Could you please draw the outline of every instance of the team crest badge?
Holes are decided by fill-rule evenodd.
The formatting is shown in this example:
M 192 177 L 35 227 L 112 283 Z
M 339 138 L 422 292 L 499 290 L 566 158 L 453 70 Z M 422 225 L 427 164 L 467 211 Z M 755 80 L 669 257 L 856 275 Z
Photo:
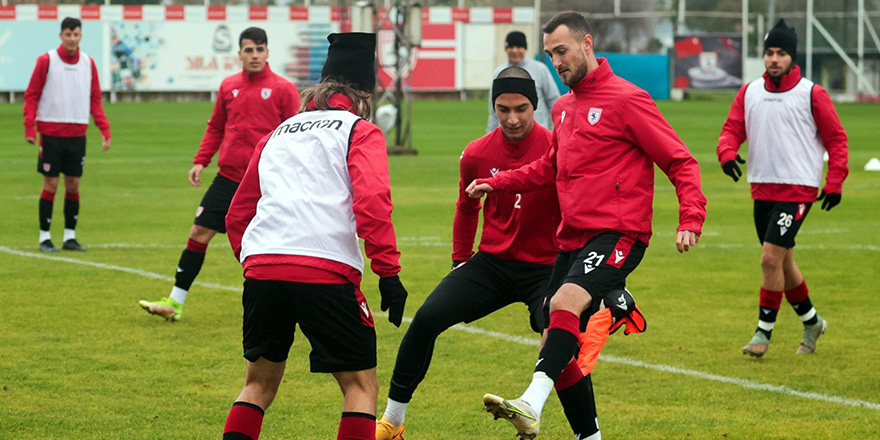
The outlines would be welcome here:
M 49 163 L 43 163 L 42 167 L 43 167 L 44 172 L 49 172 L 51 169 L 51 164 Z
M 272 90 L 269 88 L 263 88 L 261 91 L 261 96 L 264 100 L 268 99 L 271 95 Z
M 799 221 L 800 220 L 804 217 L 806 210 L 806 204 L 802 203 L 800 203 L 797 208 L 797 212 L 795 217 L 795 221 Z
M 599 121 L 601 117 L 602 111 L 602 109 L 596 108 L 590 108 L 588 115 L 588 122 L 592 125 L 596 125 Z
M 237 89 L 233 89 L 232 92 L 234 98 L 238 96 L 239 90 Z
M 195 216 L 198 217 L 203 213 L 204 209 L 204 207 L 203 206 L 199 206 L 197 209 Z

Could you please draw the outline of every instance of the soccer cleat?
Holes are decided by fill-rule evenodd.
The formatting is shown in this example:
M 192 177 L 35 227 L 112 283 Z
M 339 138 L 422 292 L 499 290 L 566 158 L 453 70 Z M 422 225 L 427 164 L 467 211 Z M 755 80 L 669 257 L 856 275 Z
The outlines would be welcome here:
M 151 302 L 143 300 L 139 301 L 139 305 L 146 311 L 152 315 L 157 315 L 161 316 L 167 320 L 173 322 L 177 321 L 181 318 L 183 305 L 172 299 L 167 297 L 155 302 Z
M 58 252 L 58 250 L 51 241 L 47 239 L 40 243 L 39 247 L 42 252 Z
M 392 424 L 383 416 L 381 420 L 376 425 L 376 440 L 404 440 L 405 429 L 403 424 L 396 426 Z
M 486 407 L 487 412 L 491 413 L 495 419 L 504 418 L 510 421 L 517 430 L 517 434 L 520 439 L 533 439 L 539 434 L 540 421 L 536 413 L 527 402 L 520 399 L 506 400 L 498 396 L 490 394 L 486 394 L 483 398 L 483 402 Z
M 828 328 L 827 321 L 817 315 L 818 319 L 817 323 L 813 325 L 804 325 L 803 340 L 796 352 L 796 354 L 805 354 L 814 353 L 816 348 L 816 343 L 818 339 Z
M 63 242 L 63 244 L 62 249 L 66 250 L 75 251 L 81 251 L 83 252 L 87 250 L 79 244 L 76 240 L 77 239 L 70 239 Z
M 769 345 L 769 340 L 762 331 L 757 331 L 749 343 L 742 348 L 743 354 L 747 354 L 754 357 L 761 357 L 767 352 Z

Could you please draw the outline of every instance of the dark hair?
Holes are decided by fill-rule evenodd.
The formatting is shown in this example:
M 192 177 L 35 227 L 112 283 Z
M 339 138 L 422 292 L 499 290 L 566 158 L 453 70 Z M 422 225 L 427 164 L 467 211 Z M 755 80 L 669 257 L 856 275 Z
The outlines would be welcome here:
M 262 28 L 254 27 L 249 27 L 240 34 L 239 43 L 240 48 L 244 39 L 248 39 L 254 42 L 256 45 L 267 44 L 268 40 L 266 32 Z
M 568 11 L 559 13 L 550 19 L 547 23 L 543 25 L 542 30 L 545 34 L 549 34 L 553 32 L 561 25 L 567 26 L 573 36 L 574 36 L 578 39 L 583 38 L 584 35 L 592 33 L 590 26 L 584 17 L 579 13 L 572 11 Z
M 372 115 L 372 92 L 364 91 L 354 87 L 351 83 L 336 80 L 331 78 L 323 81 L 315 85 L 304 90 L 301 94 L 301 105 L 299 111 L 304 112 L 314 110 L 309 108 L 309 104 L 313 101 L 316 110 L 331 110 L 330 97 L 336 94 L 340 94 L 347 97 L 352 101 L 352 106 L 347 110 L 352 110 L 357 115 L 365 119 L 369 119 Z
M 81 28 L 81 21 L 78 19 L 70 17 L 65 17 L 61 23 L 61 29 L 62 33 L 65 29 L 75 30 L 77 28 Z
M 524 79 L 533 80 L 528 71 L 520 67 L 516 66 L 509 66 L 501 71 L 495 79 L 512 78 L 517 78 Z

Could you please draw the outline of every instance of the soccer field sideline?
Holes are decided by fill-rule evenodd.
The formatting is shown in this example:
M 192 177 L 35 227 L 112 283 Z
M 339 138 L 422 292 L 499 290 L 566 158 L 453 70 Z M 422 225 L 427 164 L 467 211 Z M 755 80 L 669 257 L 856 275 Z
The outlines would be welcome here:
M 605 362 L 615 363 L 648 369 L 734 385 L 744 388 L 784 394 L 801 398 L 880 411 L 880 403 L 873 402 L 820 393 L 803 391 L 784 386 L 767 384 L 750 380 L 724 376 L 662 364 L 653 364 L 617 356 L 602 354 L 599 359 Z M 172 277 L 137 269 L 64 257 L 53 256 L 23 251 L 0 245 L 0 252 L 20 257 L 42 259 L 82 265 L 101 269 L 119 271 L 131 274 L 171 282 L 175 281 Z M 470 325 L 456 324 L 452 329 L 469 333 L 484 335 L 510 342 L 537 347 L 540 341 L 535 338 L 528 338 L 484 329 Z M 242 288 L 196 281 L 194 285 L 221 290 L 239 292 Z M 857 248 L 878 251 L 880 247 L 871 246 Z M 403 322 L 410 323 L 412 318 L 404 317 Z M 372 314 L 378 317 L 386 317 L 385 313 Z

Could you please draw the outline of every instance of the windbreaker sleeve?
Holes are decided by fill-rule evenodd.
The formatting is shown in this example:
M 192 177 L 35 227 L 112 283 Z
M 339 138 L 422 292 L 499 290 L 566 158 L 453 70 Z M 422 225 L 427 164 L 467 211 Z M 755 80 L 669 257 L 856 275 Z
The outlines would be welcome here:
M 452 256 L 452 261 L 465 261 L 471 258 L 476 234 L 479 222 L 479 215 L 481 207 L 480 199 L 470 198 L 464 189 L 477 177 L 474 160 L 468 153 L 467 148 L 462 155 L 460 162 L 460 170 L 459 193 L 454 216 L 452 236 L 453 249 Z
M 102 103 L 102 94 L 100 86 L 98 73 L 94 59 L 90 58 L 91 70 L 91 75 L 92 79 L 91 83 L 90 102 L 90 112 L 95 124 L 99 129 L 103 137 L 109 139 L 111 138 L 110 125 L 103 108 Z
M 396 243 L 396 238 L 391 216 L 393 208 L 391 197 L 390 182 L 386 144 L 382 132 L 378 127 L 366 120 L 360 120 L 353 126 L 348 158 L 348 168 L 353 191 L 353 208 L 358 236 L 364 239 L 366 256 L 371 259 L 371 270 L 381 277 L 396 276 L 401 270 L 399 263 L 400 255 Z
M 514 170 L 499 171 L 494 177 L 483 179 L 477 179 L 477 184 L 488 183 L 495 191 L 508 191 L 518 193 L 525 193 L 539 190 L 556 184 L 557 165 L 556 161 L 557 149 L 556 135 L 554 130 L 550 148 L 543 156 L 532 162 Z
M 674 187 L 679 201 L 679 224 L 678 231 L 687 230 L 700 234 L 706 215 L 707 200 L 701 189 L 699 165 L 688 149 L 665 119 L 647 92 L 641 91 L 632 95 L 627 101 L 627 131 L 633 143 L 646 152 L 649 156 L 667 176 Z
M 260 140 L 256 146 L 240 184 L 231 202 L 225 218 L 228 239 L 233 250 L 236 259 L 240 261 L 243 234 L 256 213 L 257 204 L 262 195 L 259 178 L 259 163 L 262 152 L 272 133 L 269 133 Z
M 717 149 L 717 156 L 719 161 L 722 165 L 727 162 L 736 158 L 741 145 L 747 138 L 746 133 L 744 107 L 744 97 L 748 84 L 744 84 L 739 90 L 731 105 L 727 119 L 723 125 L 719 138 Z
M 842 193 L 843 183 L 848 174 L 849 170 L 847 165 L 848 159 L 847 135 L 842 125 L 827 91 L 821 86 L 817 84 L 812 88 L 812 113 L 824 146 L 828 153 L 828 170 L 824 189 L 826 193 Z
M 193 164 L 200 164 L 207 167 L 213 157 L 219 149 L 223 140 L 225 131 L 225 125 L 227 120 L 226 101 L 225 102 L 224 84 L 221 84 L 216 100 L 212 114 L 207 123 L 207 127 L 202 139 L 199 149 L 193 160 Z
M 23 109 L 25 133 L 25 137 L 36 137 L 36 117 L 38 104 L 43 92 L 48 72 L 49 64 L 49 55 L 47 53 L 38 57 L 37 61 L 24 96 L 24 104 Z

